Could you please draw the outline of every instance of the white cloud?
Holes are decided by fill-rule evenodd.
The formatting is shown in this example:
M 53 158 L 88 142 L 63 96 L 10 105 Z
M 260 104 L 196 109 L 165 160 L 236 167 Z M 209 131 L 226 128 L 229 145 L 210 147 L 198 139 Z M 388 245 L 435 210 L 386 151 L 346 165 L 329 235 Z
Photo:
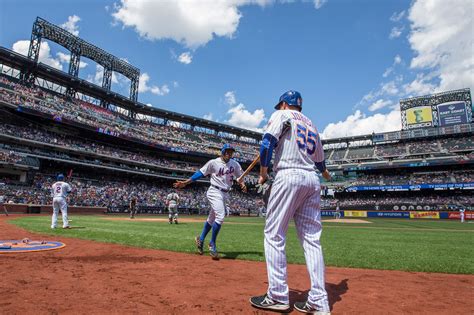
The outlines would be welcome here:
M 390 68 L 387 68 L 383 74 L 383 76 L 384 78 L 390 75 L 393 71 L 393 67 L 388 67 Z
M 225 96 L 225 101 L 227 105 L 233 106 L 237 103 L 235 95 L 235 91 L 230 91 L 226 92 L 224 96 Z
M 66 64 L 68 64 L 70 60 L 70 55 L 66 54 L 62 52 L 59 52 L 56 54 L 61 63 Z M 86 62 L 80 61 L 79 66 L 80 69 L 85 68 L 88 64 Z
M 375 111 L 385 107 L 393 103 L 389 100 L 380 99 L 370 105 L 368 109 L 370 110 L 368 111 Z
M 96 64 L 96 71 L 94 75 L 95 76 L 89 75 L 88 76 L 86 80 L 96 84 L 102 86 L 104 69 L 100 64 Z M 116 84 L 120 84 L 120 82 L 117 76 L 113 71 L 112 74 L 112 83 Z
M 139 82 L 139 86 L 138 90 L 140 93 L 149 92 L 156 95 L 164 95 L 169 94 L 170 90 L 167 84 L 160 87 L 155 85 L 148 85 L 148 81 L 150 80 L 150 76 L 146 73 L 144 73 L 140 75 Z
M 404 28 L 402 27 L 393 27 L 391 30 L 389 37 L 391 39 L 397 38 L 401 35 Z
M 348 116 L 344 121 L 340 121 L 336 123 L 332 123 L 327 126 L 322 133 L 322 138 L 327 139 L 341 137 L 370 134 L 373 132 L 384 132 L 401 130 L 401 123 L 400 112 L 398 107 L 387 114 L 382 114 L 378 113 L 371 116 L 364 115 L 359 109 L 353 114 Z
M 383 76 L 384 78 L 388 76 L 394 71 L 394 67 L 398 64 L 400 64 L 402 61 L 401 57 L 398 55 L 396 55 L 394 59 L 393 65 L 388 68 L 387 68 L 383 74 Z
M 77 36 L 79 35 L 79 28 L 77 24 L 81 19 L 79 16 L 75 15 L 68 17 L 68 21 L 60 25 L 60 27 L 61 27 L 69 32 L 74 35 Z
M 178 61 L 184 64 L 190 64 L 192 61 L 193 56 L 192 56 L 190 52 L 184 52 L 178 57 Z
M 173 81 L 172 83 L 174 88 L 175 88 L 179 87 L 179 83 L 177 81 Z
M 401 20 L 404 16 L 405 15 L 405 11 L 404 10 L 398 13 L 396 12 L 394 12 L 390 18 L 391 21 L 393 22 L 397 22 Z
M 395 81 L 392 81 L 382 84 L 380 91 L 380 94 L 383 95 L 397 95 L 399 91 Z
M 426 95 L 429 94 L 434 93 L 436 89 L 436 85 L 435 84 L 430 82 L 430 78 L 428 78 L 421 74 L 420 74 L 410 83 L 404 84 L 403 87 L 405 94 L 411 97 L 418 96 Z
M 213 120 L 213 113 L 209 113 L 207 114 L 206 114 L 202 117 L 205 119 L 209 120 Z
M 474 61 L 473 56 L 474 38 L 473 34 L 474 24 L 474 16 L 472 12 L 472 0 L 434 1 L 416 0 L 410 8 L 408 18 L 411 23 L 411 31 L 408 38 L 411 46 L 416 55 L 411 61 L 411 68 L 417 70 L 426 70 L 434 74 L 439 83 L 436 87 L 436 91 L 442 91 L 467 87 L 474 89 Z M 410 84 L 415 85 L 420 83 L 419 78 Z
M 60 60 L 56 59 L 51 56 L 51 50 L 49 46 L 48 42 L 42 40 L 39 52 L 38 61 L 62 71 L 62 65 Z M 27 56 L 29 48 L 30 42 L 29 40 L 21 40 L 14 43 L 12 47 L 13 51 Z
M 314 1 L 314 5 L 316 9 L 320 9 L 325 3 L 327 3 L 328 0 L 314 0 L 313 3 Z
M 120 23 L 125 27 L 131 27 L 143 38 L 150 40 L 170 39 L 183 44 L 187 47 L 194 49 L 207 43 L 215 37 L 222 37 L 233 38 L 242 16 L 238 8 L 245 5 L 255 5 L 264 6 L 274 1 L 270 0 L 232 0 L 210 1 L 195 0 L 179 1 L 121 0 L 120 4 L 115 5 L 112 15 L 115 21 Z
M 232 116 L 226 122 L 230 124 L 241 128 L 259 131 L 262 131 L 259 127 L 264 120 L 265 122 L 265 114 L 263 109 L 256 109 L 253 113 L 247 110 L 244 104 L 241 103 L 229 109 L 227 113 Z

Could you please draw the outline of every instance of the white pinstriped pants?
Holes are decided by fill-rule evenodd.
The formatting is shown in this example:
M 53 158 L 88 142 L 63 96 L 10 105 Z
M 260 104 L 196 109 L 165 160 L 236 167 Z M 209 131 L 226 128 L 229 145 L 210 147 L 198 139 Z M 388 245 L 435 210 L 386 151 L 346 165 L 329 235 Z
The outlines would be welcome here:
M 320 239 L 322 228 L 320 218 L 320 185 L 318 175 L 313 171 L 309 171 L 293 169 L 286 169 L 278 171 L 270 193 L 264 233 L 265 237 L 264 243 L 269 287 L 267 293 L 271 299 L 282 303 L 289 304 L 289 290 L 287 282 L 287 266 L 285 246 L 289 221 L 293 218 L 295 222 L 298 237 L 303 248 L 307 267 L 311 282 L 311 288 L 308 295 L 308 301 L 310 305 L 317 306 L 320 310 L 329 312 L 328 298 L 325 288 L 325 269 Z
M 211 207 L 207 220 L 207 221 L 211 226 L 215 222 L 222 225 L 225 217 L 226 211 L 226 207 L 225 203 L 229 197 L 228 193 L 219 190 L 211 185 L 208 190 L 206 195 Z

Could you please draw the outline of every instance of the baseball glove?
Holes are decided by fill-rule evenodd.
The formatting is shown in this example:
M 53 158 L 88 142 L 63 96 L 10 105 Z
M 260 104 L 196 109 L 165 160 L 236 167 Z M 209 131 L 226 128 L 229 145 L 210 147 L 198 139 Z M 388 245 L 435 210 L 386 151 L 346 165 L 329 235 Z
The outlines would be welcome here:
M 265 183 L 256 185 L 257 189 L 257 193 L 262 195 L 262 198 L 265 205 L 265 207 L 267 207 L 271 190 L 272 184 L 272 180 L 270 179 L 268 179 Z

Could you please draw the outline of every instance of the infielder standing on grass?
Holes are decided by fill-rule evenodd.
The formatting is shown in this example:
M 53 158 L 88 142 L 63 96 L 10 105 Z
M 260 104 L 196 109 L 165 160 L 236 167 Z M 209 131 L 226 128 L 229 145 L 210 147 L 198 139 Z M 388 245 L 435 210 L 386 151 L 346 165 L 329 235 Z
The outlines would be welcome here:
M 178 212 L 179 196 L 176 192 L 172 192 L 167 195 L 166 202 L 168 208 L 169 216 L 169 224 L 173 224 L 173 220 L 175 224 L 178 224 Z
M 268 166 L 272 158 L 273 148 L 276 152 L 273 167 L 276 174 L 268 201 L 264 234 L 264 245 L 269 287 L 265 295 L 252 297 L 249 303 L 258 308 L 276 311 L 290 311 L 289 296 L 289 290 L 287 282 L 287 266 L 285 246 L 289 220 L 294 219 L 298 237 L 304 250 L 305 258 L 311 282 L 311 288 L 306 302 L 295 302 L 294 307 L 299 311 L 306 313 L 330 314 L 327 293 L 325 289 L 325 270 L 322 250 L 320 242 L 321 231 L 320 210 L 320 184 L 318 176 L 314 169 L 315 163 L 325 179 L 330 180 L 331 176 L 326 169 L 322 143 L 316 128 L 308 118 L 301 113 L 302 105 L 302 99 L 300 93 L 293 91 L 288 91 L 281 96 L 278 103 L 274 108 L 278 110 L 273 113 L 266 128 L 260 150 L 260 171 L 259 184 L 263 184 L 268 178 Z M 291 129 L 284 128 L 290 122 Z
M 57 219 L 59 210 L 61 210 L 63 223 L 63 229 L 67 229 L 70 228 L 68 220 L 67 211 L 67 201 L 66 199 L 68 194 L 72 191 L 71 187 L 68 183 L 64 182 L 64 175 L 60 173 L 57 177 L 57 182 L 52 185 L 53 209 L 52 221 L 51 228 L 55 229 L 57 225 Z
M 220 259 L 216 247 L 216 240 L 225 216 L 225 203 L 229 197 L 229 192 L 233 184 L 233 180 L 239 178 L 243 172 L 239 163 L 232 159 L 235 149 L 229 144 L 224 144 L 221 150 L 221 156 L 215 159 L 209 161 L 189 179 L 175 182 L 173 186 L 176 188 L 183 188 L 189 184 L 205 176 L 211 175 L 211 184 L 207 192 L 207 197 L 211 206 L 208 217 L 204 225 L 201 235 L 195 238 L 197 248 L 200 255 L 203 255 L 203 247 L 204 241 L 208 233 L 212 228 L 212 236 L 209 245 L 210 256 L 214 259 Z M 239 183 L 243 191 L 247 191 L 243 179 Z

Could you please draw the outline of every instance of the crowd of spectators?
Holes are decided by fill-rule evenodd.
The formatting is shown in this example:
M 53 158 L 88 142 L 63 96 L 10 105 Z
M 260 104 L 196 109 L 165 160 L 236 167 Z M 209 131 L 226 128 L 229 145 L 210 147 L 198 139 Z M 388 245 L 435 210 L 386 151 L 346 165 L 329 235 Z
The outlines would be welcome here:
M 428 184 L 464 183 L 474 182 L 474 170 L 463 170 L 461 171 L 448 171 L 426 172 L 403 173 L 394 175 L 382 174 L 359 174 L 356 178 L 351 181 L 351 186 L 378 185 L 376 186 L 387 185 L 405 185 Z
M 88 206 L 105 207 L 112 212 L 125 210 L 132 196 L 138 197 L 138 206 L 143 208 L 152 207 L 156 210 L 165 211 L 165 198 L 171 192 L 176 190 L 171 187 L 171 183 L 143 181 L 131 181 L 124 178 L 120 178 L 115 180 L 107 177 L 84 178 L 79 174 L 67 180 L 74 189 L 68 198 L 70 206 Z M 389 195 L 376 197 L 369 195 L 355 195 L 347 194 L 337 196 L 337 201 L 342 209 L 350 209 L 351 207 L 372 209 L 409 210 L 449 210 L 452 205 L 474 205 L 474 195 L 439 195 L 434 193 L 430 194 L 404 197 Z M 37 173 L 31 185 L 21 185 L 9 182 L 2 184 L 2 188 L 6 193 L 7 201 L 11 203 L 36 204 L 51 204 L 51 186 L 55 180 L 54 174 Z M 192 211 L 204 214 L 209 208 L 206 196 L 207 185 L 196 185 L 177 191 L 181 199 L 180 206 L 182 212 Z M 262 203 L 260 196 L 254 193 L 242 193 L 239 189 L 230 191 L 230 199 L 227 205 L 231 213 L 250 214 L 255 214 L 261 211 Z M 336 200 L 332 198 L 323 198 L 322 209 L 334 209 Z
M 403 209 L 407 210 L 411 209 L 416 210 L 448 210 L 454 208 L 452 207 L 460 204 L 470 206 L 474 205 L 474 195 L 441 196 L 436 194 L 431 194 L 424 196 L 401 197 L 389 196 L 382 196 L 378 197 L 368 196 L 358 196 L 343 198 L 338 198 L 338 201 L 341 208 L 346 209 L 353 207 L 361 208 L 365 206 L 371 209 L 376 209 L 383 206 L 383 208 L 393 210 Z M 333 203 L 326 203 L 327 210 L 333 207 Z M 403 205 L 407 208 L 402 208 Z
M 148 154 L 141 152 L 132 152 L 123 150 L 108 144 L 104 144 L 92 141 L 91 139 L 82 139 L 69 135 L 67 136 L 47 131 L 36 127 L 32 125 L 21 127 L 23 126 L 14 125 L 4 122 L 0 126 L 0 134 L 2 134 L 59 146 L 82 152 L 87 152 L 103 156 L 108 158 L 112 157 L 130 161 L 138 162 L 173 169 L 195 170 L 198 165 L 191 165 L 190 163 L 154 157 Z
M 193 185 L 184 190 L 176 190 L 171 187 L 171 183 L 154 183 L 150 181 L 129 181 L 122 178 L 115 180 L 105 177 L 92 179 L 79 177 L 75 175 L 70 179 L 66 179 L 73 189 L 72 193 L 68 196 L 68 203 L 72 206 L 88 206 L 105 207 L 112 210 L 126 208 L 133 196 L 137 196 L 139 206 L 146 207 L 154 207 L 163 210 L 165 206 L 165 198 L 171 191 L 176 191 L 180 197 L 180 208 L 187 209 L 192 209 L 204 212 L 209 208 L 206 196 L 207 185 Z M 7 193 L 7 200 L 12 203 L 33 204 L 51 204 L 51 187 L 55 180 L 55 175 L 38 173 L 34 179 L 32 185 L 20 185 L 16 183 L 4 183 L 3 188 Z M 236 189 L 231 191 L 228 206 L 231 212 L 245 213 L 258 211 L 258 206 L 262 204 L 260 197 L 254 194 L 245 194 Z
M 474 150 L 474 136 L 466 136 L 459 138 L 453 138 L 430 140 L 419 140 L 415 142 L 385 144 L 377 145 L 370 147 L 351 147 L 344 149 L 335 149 L 325 152 L 331 162 L 346 161 L 354 161 L 375 160 L 381 158 L 403 158 L 418 157 L 420 154 L 428 157 L 431 155 L 436 156 L 443 156 L 455 152 L 464 152 Z
M 133 139 L 153 145 L 160 145 L 171 149 L 201 152 L 217 155 L 224 142 L 229 142 L 238 148 L 237 153 L 240 158 L 251 160 L 255 154 L 257 144 L 234 140 L 173 126 L 165 125 L 139 120 L 134 120 L 118 113 L 77 99 L 67 100 L 60 96 L 52 94 L 38 88 L 30 88 L 12 81 L 4 77 L 0 77 L 0 83 L 4 88 L 0 87 L 0 100 L 16 105 L 20 105 L 31 109 L 52 115 L 58 121 L 66 119 L 93 127 L 103 132 L 111 135 Z
M 190 130 L 172 125 L 163 125 L 142 120 L 134 120 L 117 112 L 106 109 L 78 99 L 66 99 L 61 96 L 48 92 L 37 87 L 31 88 L 13 81 L 4 77 L 0 77 L 0 100 L 16 105 L 20 105 L 31 109 L 52 115 L 57 120 L 66 119 L 91 126 L 108 134 L 133 139 L 153 145 L 160 145 L 173 150 L 184 150 L 217 155 L 221 146 L 225 142 L 232 142 L 238 149 L 236 157 L 248 160 L 252 160 L 259 144 L 237 141 L 214 134 Z M 352 160 L 361 160 L 396 157 L 408 157 L 412 155 L 445 153 L 449 152 L 474 150 L 473 136 L 466 137 L 430 140 L 424 140 L 408 143 L 397 143 L 377 145 L 366 148 L 352 147 L 348 149 L 340 149 L 327 153 L 331 161 Z
M 13 164 L 21 162 L 23 159 L 23 157 L 15 152 L 14 151 L 6 150 L 0 150 L 0 162 L 9 163 L 13 163 Z

